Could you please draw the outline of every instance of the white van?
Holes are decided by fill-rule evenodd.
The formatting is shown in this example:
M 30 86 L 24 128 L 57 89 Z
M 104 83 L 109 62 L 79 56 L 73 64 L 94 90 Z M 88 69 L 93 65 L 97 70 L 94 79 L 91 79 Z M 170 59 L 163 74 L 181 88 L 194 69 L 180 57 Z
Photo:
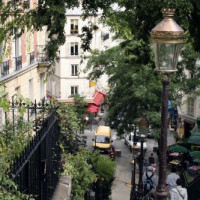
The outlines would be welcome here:
M 132 132 L 128 134 L 125 138 L 124 144 L 125 143 L 129 147 L 131 152 L 132 152 L 132 148 L 134 143 L 134 133 Z M 139 136 L 136 134 L 136 143 L 138 147 L 141 147 L 141 144 Z M 147 149 L 147 145 L 146 138 L 143 143 L 143 149 L 146 153 Z

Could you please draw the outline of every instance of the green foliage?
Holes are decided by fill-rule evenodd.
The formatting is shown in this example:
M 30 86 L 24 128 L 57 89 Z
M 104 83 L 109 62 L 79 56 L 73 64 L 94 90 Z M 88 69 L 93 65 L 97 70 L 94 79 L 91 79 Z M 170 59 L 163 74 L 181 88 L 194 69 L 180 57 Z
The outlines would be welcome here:
M 18 189 L 14 182 L 11 181 L 7 176 L 10 169 L 10 167 L 13 163 L 21 154 L 22 153 L 32 137 L 30 133 L 32 129 L 32 123 L 24 121 L 23 118 L 24 110 L 22 109 L 18 109 L 18 116 L 15 116 L 15 119 L 14 124 L 7 119 L 5 124 L 2 128 L 0 132 L 0 200 L 10 199 L 17 200 L 24 200 L 33 199 L 29 195 L 25 195 L 18 191 Z M 10 107 L 10 102 L 5 98 L 5 94 L 4 90 L 1 90 L 0 93 L 1 96 L 0 101 L 0 106 L 4 111 L 8 111 Z M 15 100 L 16 106 L 18 106 L 20 102 L 24 102 L 28 103 L 28 100 L 20 96 L 20 97 L 14 96 Z
M 76 155 L 68 154 L 63 155 L 64 164 L 63 166 L 63 170 L 62 174 L 71 176 L 72 180 L 72 199 L 75 200 L 84 200 L 84 196 L 86 192 L 89 192 L 94 181 L 96 176 L 92 169 L 92 165 L 88 163 L 88 161 L 91 155 L 91 152 L 87 150 L 85 150 L 78 152 Z
M 93 56 L 90 59 L 88 63 L 88 69 L 92 68 L 93 70 L 90 74 L 91 79 L 100 78 L 103 73 L 107 73 L 109 76 L 110 91 L 107 95 L 106 100 L 109 105 L 108 116 L 108 121 L 113 121 L 115 127 L 118 131 L 118 135 L 122 135 L 124 132 L 124 130 L 129 130 L 128 124 L 134 124 L 134 119 L 141 116 L 143 112 L 152 112 L 159 111 L 160 107 L 161 85 L 159 77 L 157 77 L 157 74 L 154 70 L 154 66 L 150 56 L 148 55 L 151 50 L 151 47 L 146 45 L 142 40 L 138 41 L 129 41 L 123 42 L 118 46 L 114 47 L 103 52 L 95 51 Z
M 31 138 L 31 137 L 28 132 L 32 126 L 22 120 L 17 120 L 17 123 L 15 127 L 15 133 L 13 133 L 12 126 L 8 121 L 6 125 L 4 128 L 0 133 L 0 199 L 4 200 L 7 199 L 20 200 L 33 199 L 30 196 L 22 194 L 23 193 L 19 192 L 17 187 L 12 181 L 7 178 L 7 172 L 9 172 L 10 167 L 13 163 L 21 154 L 22 153 L 29 142 Z
M 19 192 L 17 187 L 14 182 L 13 182 L 9 179 L 5 177 L 4 177 L 0 179 L 0 200 L 6 200 L 4 199 L 9 200 L 34 200 L 34 198 L 32 198 L 28 195 L 23 194 L 20 192 Z
M 61 139 L 60 139 L 63 150 L 71 153 L 75 153 L 75 152 L 80 150 L 81 148 L 80 139 L 80 135 L 78 134 L 83 134 L 84 127 L 86 122 L 84 116 L 85 118 L 86 110 L 86 102 L 85 102 L 83 97 L 81 97 L 78 95 L 73 95 L 74 100 L 74 104 L 60 103 L 58 108 L 57 110 L 61 131 Z
M 19 119 L 15 125 L 15 133 L 13 133 L 13 124 L 11 124 L 8 120 L 7 123 L 3 129 L 0 133 L 0 172 L 1 176 L 0 177 L 3 176 L 10 167 L 10 165 L 14 162 L 17 157 L 19 157 L 29 142 L 31 138 L 30 131 L 32 128 L 32 124 L 27 122 L 24 122 L 23 119 Z
M 96 189 L 96 196 L 97 200 L 102 199 L 108 199 L 108 198 L 111 193 L 112 182 L 114 181 L 115 176 L 116 162 L 111 160 L 109 157 L 104 156 L 100 155 L 98 151 L 95 151 L 91 157 L 91 159 L 93 166 L 95 172 L 97 176 Z
M 115 174 L 116 162 L 113 161 L 108 157 L 100 155 L 98 151 L 92 152 L 88 150 L 83 150 L 74 155 L 72 154 L 63 154 L 63 162 L 64 160 L 63 170 L 62 174 L 71 176 L 72 180 L 72 199 L 75 200 L 83 200 L 84 198 L 84 194 L 91 191 L 93 187 L 94 183 L 96 185 L 97 197 L 100 192 L 104 199 L 106 199 L 111 193 L 111 189 L 112 183 L 114 179 Z
M 37 5 L 34 4 L 35 8 L 29 8 L 26 3 L 19 1 L 9 1 L 0 5 L 0 11 L 1 15 L 0 20 L 1 24 L 3 24 L 0 29 L 0 43 L 13 36 L 18 37 L 27 30 L 32 31 L 39 31 L 46 26 L 48 33 L 48 44 L 46 48 L 50 63 L 53 63 L 59 59 L 58 52 L 58 48 L 65 43 L 66 37 L 64 28 L 67 22 L 66 15 L 66 9 L 72 9 L 79 6 L 80 2 L 77 0 L 47 0 L 43 1 L 38 1 Z M 111 0 L 104 1 L 106 2 L 98 1 L 82 1 L 83 13 L 84 19 L 88 17 L 97 13 L 99 8 L 105 9 L 106 10 L 112 2 Z M 86 44 L 82 46 L 84 50 L 90 50 L 90 41 L 92 37 L 91 32 L 95 27 L 92 26 L 92 29 L 85 28 L 84 34 L 86 36 L 82 35 L 83 41 Z
M 122 39 L 119 45 L 103 52 L 95 51 L 89 61 L 87 68 L 90 72 L 91 79 L 97 79 L 105 73 L 109 75 L 110 92 L 107 95 L 107 102 L 109 105 L 107 121 L 114 122 L 114 128 L 118 130 L 118 135 L 122 135 L 127 131 L 131 131 L 127 124 L 133 124 L 136 118 L 139 118 L 143 112 L 147 113 L 150 121 L 154 128 L 159 130 L 160 124 L 161 90 L 162 86 L 160 79 L 160 75 L 154 71 L 155 65 L 152 44 L 149 31 L 163 19 L 161 12 L 162 8 L 176 8 L 175 20 L 187 31 L 183 50 L 181 54 L 182 59 L 178 66 L 178 71 L 176 75 L 172 75 L 171 78 L 169 98 L 172 102 L 174 106 L 180 105 L 182 96 L 186 94 L 192 94 L 192 99 L 200 95 L 199 85 L 199 67 L 196 62 L 200 57 L 200 46 L 196 35 L 200 33 L 200 29 L 196 23 L 200 12 L 200 8 L 194 0 L 189 1 L 185 0 L 181 1 L 164 0 L 164 1 L 159 0 L 155 3 L 153 0 L 147 1 L 126 1 L 122 0 L 118 2 L 118 9 L 112 9 L 110 8 L 106 10 L 106 17 L 103 18 L 103 22 L 111 27 L 112 31 L 115 32 L 117 39 Z M 184 74 L 184 67 L 192 74 L 192 79 Z

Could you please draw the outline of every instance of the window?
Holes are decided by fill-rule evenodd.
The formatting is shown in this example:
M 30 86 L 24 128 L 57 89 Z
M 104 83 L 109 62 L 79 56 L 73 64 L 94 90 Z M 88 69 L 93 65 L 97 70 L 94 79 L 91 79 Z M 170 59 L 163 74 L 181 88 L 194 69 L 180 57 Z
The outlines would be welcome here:
M 78 94 L 78 86 L 72 86 L 71 89 L 71 95 Z
M 78 19 L 72 19 L 71 22 L 71 34 L 78 34 Z
M 78 43 L 71 43 L 71 55 L 78 55 Z
M 20 93 L 21 95 L 21 90 L 20 86 L 19 86 L 15 88 L 15 93 L 19 95 Z
M 74 64 L 72 64 L 71 67 L 71 76 L 78 76 L 78 65 Z
M 104 42 L 106 40 L 109 39 L 109 33 L 105 33 L 107 34 L 104 34 L 103 39 Z
M 41 73 L 40 76 L 40 98 L 43 99 L 45 95 L 44 94 L 44 73 Z

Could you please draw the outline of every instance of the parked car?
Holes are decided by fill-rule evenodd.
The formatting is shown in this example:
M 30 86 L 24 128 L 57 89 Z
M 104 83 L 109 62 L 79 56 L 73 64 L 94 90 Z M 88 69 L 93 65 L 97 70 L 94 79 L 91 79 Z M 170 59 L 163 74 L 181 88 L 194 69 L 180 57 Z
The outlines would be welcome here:
M 132 132 L 130 133 L 124 138 L 124 142 L 130 149 L 131 152 L 132 150 L 132 149 L 134 141 L 134 133 Z M 140 147 L 141 147 L 141 144 L 139 136 L 136 134 L 136 139 L 135 137 L 136 141 L 135 141 L 137 146 Z M 146 138 L 143 143 L 143 149 L 145 153 L 147 150 L 147 145 Z

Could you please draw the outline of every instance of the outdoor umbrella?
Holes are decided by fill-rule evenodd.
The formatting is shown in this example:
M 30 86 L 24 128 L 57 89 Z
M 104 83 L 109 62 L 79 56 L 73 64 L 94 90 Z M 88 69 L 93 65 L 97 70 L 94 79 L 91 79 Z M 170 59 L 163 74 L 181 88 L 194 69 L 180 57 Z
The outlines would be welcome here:
M 188 139 L 187 143 L 189 144 L 196 145 L 200 145 L 200 135 L 191 135 Z
M 196 160 L 200 160 L 200 151 L 193 151 L 189 153 L 192 158 Z
M 175 153 L 184 153 L 188 152 L 188 149 L 182 146 L 178 145 L 171 145 L 169 146 L 168 147 L 168 151 L 172 153 L 172 152 Z

